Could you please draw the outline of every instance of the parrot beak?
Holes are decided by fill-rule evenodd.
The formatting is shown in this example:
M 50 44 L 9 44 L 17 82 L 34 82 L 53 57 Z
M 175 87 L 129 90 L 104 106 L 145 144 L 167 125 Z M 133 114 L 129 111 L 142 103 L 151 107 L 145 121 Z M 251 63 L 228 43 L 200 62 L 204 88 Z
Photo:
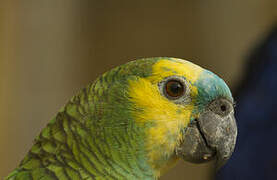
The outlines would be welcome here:
M 213 159 L 216 159 L 216 169 L 219 170 L 226 162 L 230 157 L 234 149 L 236 141 L 237 131 L 236 120 L 235 122 L 233 104 L 229 101 L 225 99 L 221 98 L 215 100 L 207 106 L 205 110 L 200 114 L 199 118 L 192 121 L 186 129 L 184 133 L 183 141 L 180 145 L 176 150 L 177 155 L 181 155 L 184 160 L 195 163 L 199 163 L 206 162 Z

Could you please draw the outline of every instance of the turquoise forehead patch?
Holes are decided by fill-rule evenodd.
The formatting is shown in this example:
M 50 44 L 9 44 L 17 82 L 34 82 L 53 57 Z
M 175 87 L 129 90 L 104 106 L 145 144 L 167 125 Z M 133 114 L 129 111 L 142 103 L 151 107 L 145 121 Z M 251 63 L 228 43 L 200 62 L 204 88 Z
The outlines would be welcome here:
M 206 105 L 217 98 L 221 98 L 219 97 L 225 98 L 231 101 L 233 101 L 232 95 L 230 90 L 226 83 L 223 80 L 213 73 L 209 71 L 205 70 L 200 74 L 200 75 L 196 82 L 193 85 L 197 87 L 198 91 L 198 96 L 196 101 L 196 105 L 199 109 L 197 110 L 202 110 Z

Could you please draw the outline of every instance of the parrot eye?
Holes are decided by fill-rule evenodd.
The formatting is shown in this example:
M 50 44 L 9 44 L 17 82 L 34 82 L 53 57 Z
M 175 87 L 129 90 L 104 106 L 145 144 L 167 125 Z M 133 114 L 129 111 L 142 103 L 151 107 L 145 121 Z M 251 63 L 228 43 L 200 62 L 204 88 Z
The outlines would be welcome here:
M 191 101 L 190 94 L 190 90 L 189 85 L 185 78 L 181 76 L 171 76 L 164 78 L 160 83 L 159 81 L 158 85 L 161 95 L 163 95 L 163 96 L 177 104 L 186 104 L 190 102 Z
M 185 86 L 180 81 L 176 80 L 170 80 L 166 82 L 165 87 L 165 91 L 168 96 L 173 98 L 177 98 L 183 95 L 185 91 Z

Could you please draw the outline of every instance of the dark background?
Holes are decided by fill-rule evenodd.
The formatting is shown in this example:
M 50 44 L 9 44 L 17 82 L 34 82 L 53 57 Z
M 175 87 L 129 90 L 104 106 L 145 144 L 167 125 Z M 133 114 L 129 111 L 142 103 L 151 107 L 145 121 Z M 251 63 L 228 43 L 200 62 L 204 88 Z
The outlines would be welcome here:
M 126 62 L 143 57 L 164 56 L 177 57 L 189 60 L 206 68 L 220 75 L 232 89 L 236 88 L 244 73 L 245 58 L 249 52 L 267 33 L 276 21 L 277 13 L 277 0 L 271 0 L 185 0 L 181 1 L 147 0 L 134 1 L 82 0 L 0 0 L 0 159 L 0 178 L 6 176 L 20 161 L 31 146 L 33 139 L 65 102 L 81 88 L 101 74 L 111 68 Z M 200 180 L 213 178 L 213 168 L 212 163 L 200 165 L 195 165 L 181 162 L 161 179 L 193 179 Z

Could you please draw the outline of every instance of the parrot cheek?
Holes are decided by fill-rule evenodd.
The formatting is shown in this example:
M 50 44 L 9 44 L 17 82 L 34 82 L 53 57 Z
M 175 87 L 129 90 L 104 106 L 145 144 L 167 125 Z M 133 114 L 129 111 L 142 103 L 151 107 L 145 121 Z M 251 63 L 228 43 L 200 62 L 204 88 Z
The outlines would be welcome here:
M 237 129 L 236 122 L 234 116 L 234 112 L 232 103 L 225 99 L 217 99 L 208 105 L 208 106 L 200 115 L 199 119 L 195 119 L 186 129 L 184 135 L 183 141 L 179 147 L 176 150 L 177 155 L 182 156 L 184 160 L 191 162 L 197 163 L 206 162 L 215 158 L 216 158 L 216 162 L 217 170 L 224 165 L 231 155 L 234 149 L 236 140 L 237 133 Z

